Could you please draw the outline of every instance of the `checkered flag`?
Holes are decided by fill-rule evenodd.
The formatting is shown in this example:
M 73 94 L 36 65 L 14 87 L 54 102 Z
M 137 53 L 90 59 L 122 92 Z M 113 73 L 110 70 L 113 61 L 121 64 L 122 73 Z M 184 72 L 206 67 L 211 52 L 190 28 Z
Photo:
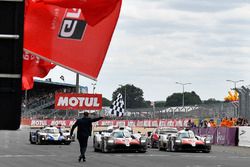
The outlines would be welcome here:
M 122 95 L 120 92 L 117 96 L 116 100 L 114 101 L 110 107 L 109 115 L 110 114 L 118 117 L 122 117 L 124 114 L 124 102 L 122 96 Z

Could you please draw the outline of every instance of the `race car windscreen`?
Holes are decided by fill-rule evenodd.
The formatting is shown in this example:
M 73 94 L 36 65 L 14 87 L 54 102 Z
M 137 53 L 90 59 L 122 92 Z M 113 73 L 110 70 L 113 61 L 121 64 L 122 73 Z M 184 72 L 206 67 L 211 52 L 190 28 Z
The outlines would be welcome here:
M 45 129 L 44 132 L 47 133 L 59 133 L 59 130 L 57 129 Z
M 162 130 L 158 133 L 160 134 L 164 134 L 173 133 L 177 133 L 177 131 L 175 130 Z
M 122 138 L 127 137 L 125 138 L 131 137 L 130 133 L 126 132 L 114 132 L 113 135 L 115 138 Z
M 183 138 L 194 138 L 195 137 L 193 132 L 189 131 L 191 132 L 186 131 L 181 133 L 178 135 L 178 138 L 182 139 Z

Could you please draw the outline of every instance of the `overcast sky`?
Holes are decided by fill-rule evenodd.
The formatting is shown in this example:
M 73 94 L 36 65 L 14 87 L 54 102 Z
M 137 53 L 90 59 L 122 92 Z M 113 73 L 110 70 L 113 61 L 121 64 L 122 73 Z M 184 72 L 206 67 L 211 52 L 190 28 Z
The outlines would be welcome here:
M 210 98 L 214 98 L 218 100 L 223 100 L 229 90 L 234 87 L 234 83 L 225 80 L 245 80 L 236 86 L 250 85 L 250 0 L 139 0 L 123 0 L 121 14 L 107 54 L 96 84 L 96 93 L 101 93 L 105 97 L 111 100 L 112 94 L 119 86 L 119 84 L 132 84 L 140 88 L 144 91 L 144 99 L 152 101 L 166 100 L 167 97 L 176 92 L 182 92 L 182 86 L 175 82 L 189 83 L 193 84 L 185 86 L 185 91 L 194 91 L 204 100 Z M 64 74 L 66 84 L 69 83 L 75 84 L 75 74 L 59 67 L 55 67 L 46 78 L 52 78 L 52 81 L 62 82 L 59 77 Z M 92 92 L 92 87 L 91 83 L 96 83 L 84 77 L 80 77 L 80 85 L 89 87 L 89 91 Z

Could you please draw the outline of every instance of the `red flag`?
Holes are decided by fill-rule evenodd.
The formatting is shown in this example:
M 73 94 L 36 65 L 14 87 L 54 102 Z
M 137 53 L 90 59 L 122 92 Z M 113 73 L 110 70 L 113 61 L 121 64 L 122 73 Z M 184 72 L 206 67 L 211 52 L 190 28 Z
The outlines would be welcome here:
M 87 23 L 92 26 L 98 23 L 112 13 L 112 11 L 116 8 L 117 4 L 120 0 L 35 0 L 35 2 L 42 2 L 46 4 L 50 4 L 59 6 L 65 8 L 78 8 L 82 9 L 83 14 Z
M 114 2 L 115 9 L 107 16 L 103 15 L 102 20 L 94 26 L 90 26 L 89 23 L 96 23 L 96 17 L 93 16 L 101 12 L 95 8 L 104 4 L 104 0 L 84 0 L 85 4 L 93 17 L 89 17 L 88 24 L 85 21 L 88 17 L 83 14 L 81 9 L 67 9 L 52 5 L 47 5 L 44 3 L 35 3 L 30 1 L 28 9 L 26 12 L 25 20 L 24 41 L 24 48 L 33 54 L 38 56 L 76 72 L 93 79 L 96 79 L 98 75 L 102 65 L 110 42 L 119 16 L 121 5 L 121 0 L 111 0 L 106 2 Z M 60 2 L 70 2 L 66 0 L 63 0 Z M 94 10 L 90 10 L 92 4 Z M 55 0 L 55 2 L 59 2 L 61 0 Z M 75 2 L 78 0 L 73 0 L 71 1 Z M 84 5 L 82 10 L 85 10 Z M 94 4 L 95 1 L 98 4 Z
M 22 84 L 22 89 L 25 90 L 32 89 L 34 84 L 33 77 L 38 77 L 42 78 L 46 76 L 51 69 L 55 67 L 55 65 L 39 58 L 40 57 L 35 56 L 24 51 L 23 54 L 23 67 Z

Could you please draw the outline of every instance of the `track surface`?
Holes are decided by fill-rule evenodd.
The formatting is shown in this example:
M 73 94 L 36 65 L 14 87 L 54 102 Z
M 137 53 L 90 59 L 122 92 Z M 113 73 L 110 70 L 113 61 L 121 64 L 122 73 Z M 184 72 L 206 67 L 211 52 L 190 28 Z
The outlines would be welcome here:
M 92 146 L 92 139 L 89 140 L 89 145 L 86 156 L 86 162 L 79 163 L 77 160 L 79 153 L 79 147 L 77 142 L 74 142 L 67 146 L 65 145 L 31 145 L 28 140 L 30 130 L 23 128 L 17 131 L 0 131 L 0 167 L 82 167 L 80 166 L 89 167 L 133 167 L 131 166 L 140 167 L 250 167 L 250 148 L 231 147 L 221 146 L 213 146 L 210 154 L 202 153 L 174 153 L 159 151 L 156 149 L 148 149 L 148 153 L 110 153 L 106 154 L 102 153 L 94 152 Z

